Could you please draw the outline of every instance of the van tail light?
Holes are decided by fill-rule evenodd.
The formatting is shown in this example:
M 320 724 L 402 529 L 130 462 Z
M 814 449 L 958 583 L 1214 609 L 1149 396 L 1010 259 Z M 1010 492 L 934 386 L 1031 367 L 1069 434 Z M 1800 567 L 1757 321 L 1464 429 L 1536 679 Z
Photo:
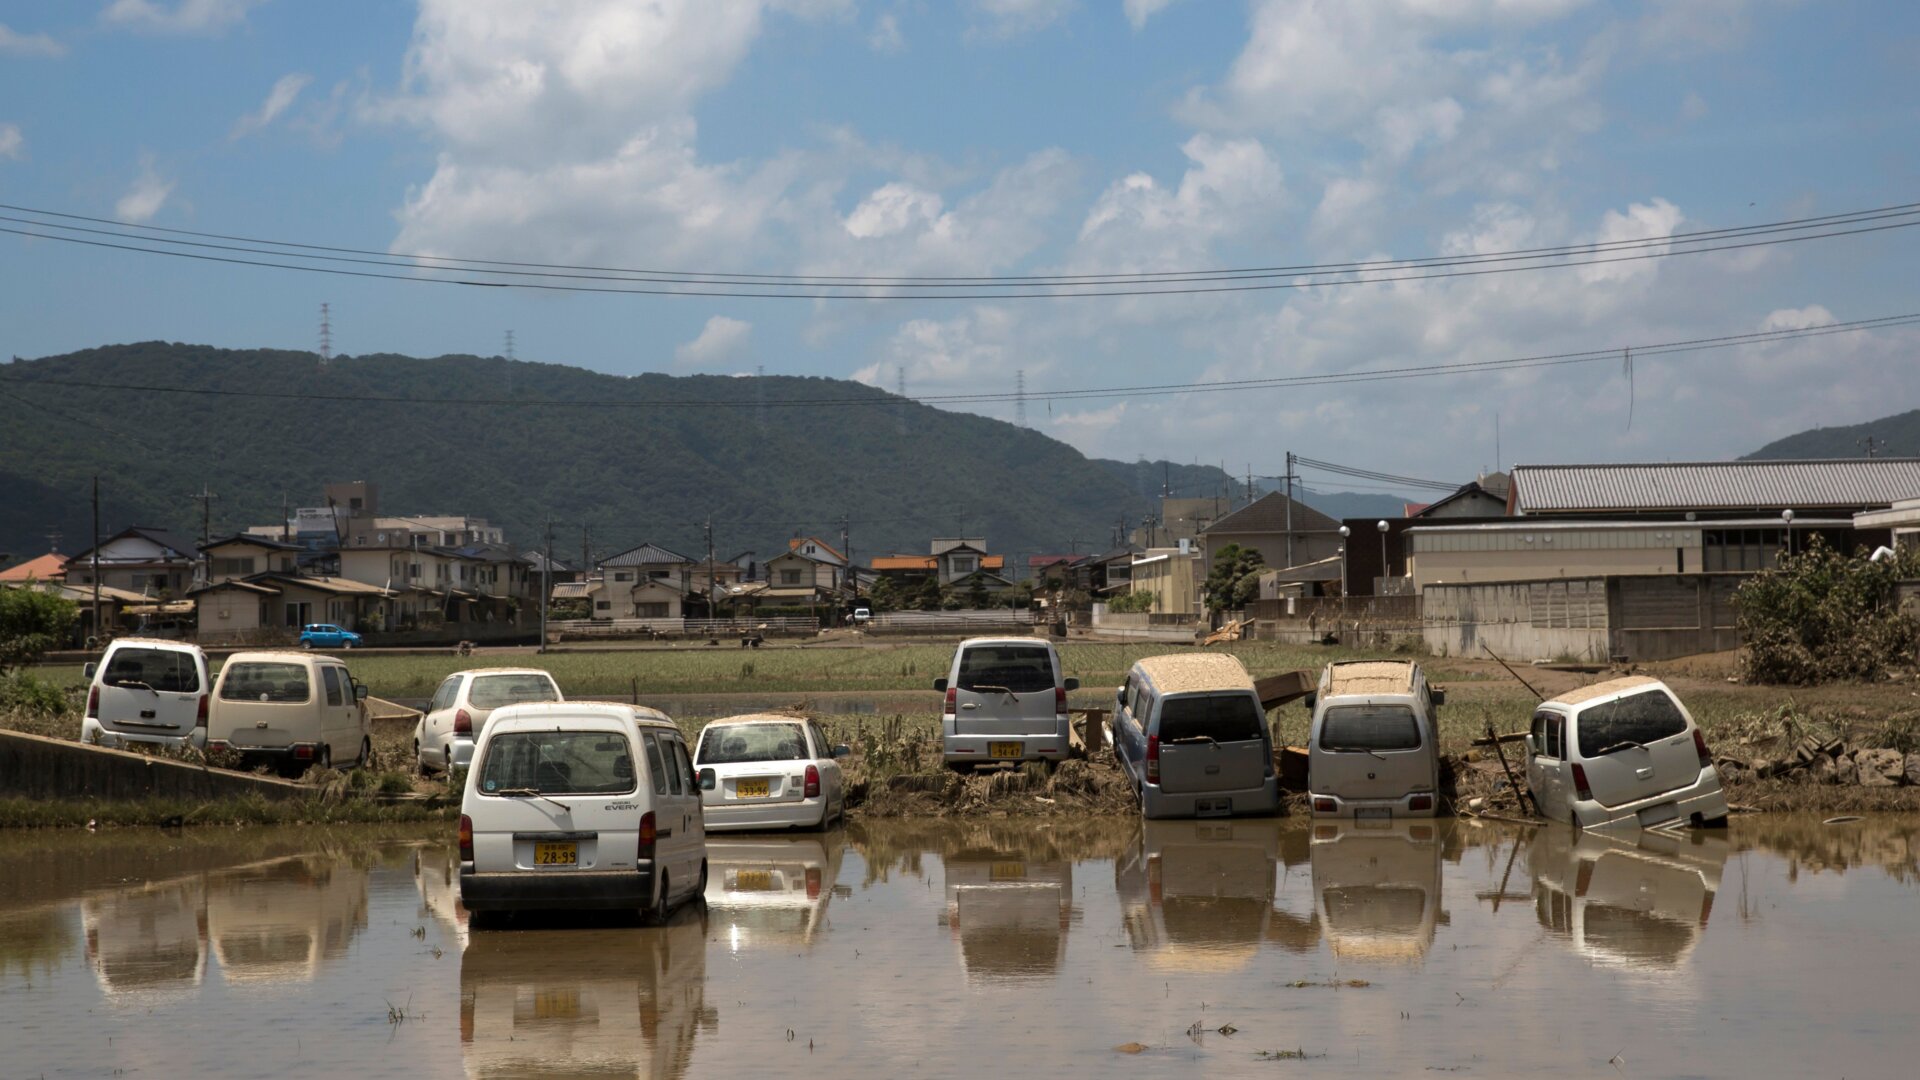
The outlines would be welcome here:
M 97 718 L 100 693 L 98 686 L 91 688 L 89 693 L 86 710 L 86 716 L 92 718 Z
M 313 758 L 315 749 L 311 744 L 296 745 L 292 750 L 293 758 L 300 760 L 309 760 Z
M 1704 770 L 1712 765 L 1712 758 L 1702 732 L 1696 727 L 1693 732 L 1693 739 L 1698 756 L 1700 767 Z
M 1338 811 L 1338 800 L 1331 797 L 1316 797 L 1313 801 L 1313 808 L 1315 813 L 1334 813 Z
M 209 705 L 210 699 L 208 695 L 203 694 L 198 697 L 196 716 L 196 727 L 203 729 L 208 728 L 209 716 Z
M 1065 717 L 1068 713 L 1068 702 L 1066 689 L 1057 686 L 1054 692 L 1056 716 Z
M 957 687 L 949 686 L 945 694 L 943 711 L 945 720 L 953 720 L 957 712 Z
M 474 862 L 473 827 L 471 817 L 463 814 L 459 820 L 458 831 L 458 839 L 459 857 L 462 862 Z
M 805 885 L 806 895 L 809 900 L 817 900 L 821 890 L 822 880 L 820 868 L 810 867 L 805 870 Z
M 1149 735 L 1147 742 L 1145 763 L 1146 777 L 1146 782 L 1156 784 L 1160 782 L 1160 740 L 1158 735 Z
M 224 740 L 211 740 L 206 745 L 207 752 L 225 752 L 230 748 L 230 744 Z
M 455 735 L 471 736 L 473 733 L 472 716 L 465 708 L 456 711 L 453 722 L 453 731 Z
M 1578 763 L 1574 763 L 1571 767 L 1572 774 L 1577 796 L 1580 800 L 1591 801 L 1593 797 L 1588 778 L 1584 767 Z
M 1433 809 L 1433 797 L 1429 795 L 1415 795 L 1409 799 L 1408 807 L 1410 811 L 1429 811 Z
M 653 812 L 649 811 L 641 817 L 638 833 L 637 859 L 650 862 L 654 857 L 657 838 L 656 818 Z
M 819 768 L 814 765 L 808 765 L 805 772 L 803 798 L 814 798 L 819 797 L 821 790 Z

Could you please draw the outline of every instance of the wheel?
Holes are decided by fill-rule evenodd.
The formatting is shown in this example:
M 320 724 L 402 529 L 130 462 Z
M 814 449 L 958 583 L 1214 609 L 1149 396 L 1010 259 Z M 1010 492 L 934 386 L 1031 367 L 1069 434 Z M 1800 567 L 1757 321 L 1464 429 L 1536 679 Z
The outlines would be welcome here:
M 667 874 L 661 873 L 659 887 L 654 900 L 645 913 L 646 921 L 656 925 L 664 924 L 670 914 L 671 906 L 669 901 L 670 889 L 670 880 Z
M 344 649 L 350 650 L 356 646 L 351 639 L 342 640 L 341 647 Z
M 446 776 L 451 780 L 453 765 L 451 759 L 451 751 L 448 749 L 443 752 L 443 770 Z
M 700 873 L 696 892 L 696 896 L 703 898 L 708 886 L 708 866 L 707 861 L 703 859 L 700 866 Z
M 300 647 L 304 650 L 311 651 L 313 647 L 311 640 L 303 639 L 300 643 Z
M 360 749 L 360 753 L 355 763 L 356 767 L 362 767 L 369 766 L 371 762 L 372 752 L 370 737 L 363 737 Z
M 318 766 L 323 769 L 332 769 L 332 762 L 330 746 L 322 745 L 317 761 Z
M 974 771 L 974 764 L 970 762 L 958 761 L 950 761 L 945 763 L 948 768 L 961 775 L 968 775 Z

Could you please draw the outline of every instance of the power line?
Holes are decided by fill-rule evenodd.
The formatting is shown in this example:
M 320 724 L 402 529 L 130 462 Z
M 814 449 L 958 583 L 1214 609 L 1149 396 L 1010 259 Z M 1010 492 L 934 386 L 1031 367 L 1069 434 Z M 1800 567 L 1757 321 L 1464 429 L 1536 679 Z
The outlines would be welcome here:
M 1342 385 L 1584 364 L 1617 359 L 1623 346 L 1484 361 L 1467 361 L 1269 378 L 1024 392 L 1026 397 L 1061 400 L 1121 397 L 1147 397 L 1312 386 Z M 25 378 L 0 374 L 0 383 L 211 396 L 419 405 L 619 408 L 636 407 L 759 407 L 757 402 L 715 399 L 616 399 L 426 398 L 356 394 L 173 386 L 51 378 Z M 1920 324 L 1920 312 L 1813 326 L 1690 339 L 1629 347 L 1639 357 L 1680 354 Z M 874 396 L 808 398 L 766 401 L 766 407 L 898 407 L 905 399 L 875 391 Z M 929 405 L 966 405 L 1014 400 L 1016 396 L 1004 393 L 928 395 L 912 400 Z

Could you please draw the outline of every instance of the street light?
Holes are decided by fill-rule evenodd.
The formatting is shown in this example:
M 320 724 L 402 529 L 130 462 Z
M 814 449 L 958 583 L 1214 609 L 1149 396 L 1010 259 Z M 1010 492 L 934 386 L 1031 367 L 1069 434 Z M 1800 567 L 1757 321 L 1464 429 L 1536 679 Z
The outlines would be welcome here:
M 1385 578 L 1391 576 L 1387 552 L 1387 536 L 1390 524 L 1384 519 L 1377 521 L 1376 527 L 1381 536 L 1382 554 L 1382 588 L 1383 594 L 1385 589 Z
M 1341 559 L 1341 595 L 1344 602 L 1349 595 L 1347 552 L 1347 541 L 1351 534 L 1349 526 L 1341 525 L 1338 531 L 1342 541 L 1339 551 Z
M 1788 544 L 1788 554 L 1790 558 L 1794 552 L 1792 525 L 1795 517 L 1793 509 L 1787 509 L 1782 512 L 1781 516 L 1786 528 Z

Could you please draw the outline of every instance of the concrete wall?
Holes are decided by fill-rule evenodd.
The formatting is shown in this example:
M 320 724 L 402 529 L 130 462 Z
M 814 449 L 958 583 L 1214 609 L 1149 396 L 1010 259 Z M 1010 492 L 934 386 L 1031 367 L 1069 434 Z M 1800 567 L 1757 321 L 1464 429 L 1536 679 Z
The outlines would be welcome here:
M 1557 549 L 1541 544 L 1539 550 L 1505 551 L 1417 551 L 1411 560 L 1416 589 L 1443 583 L 1505 582 L 1601 576 L 1675 573 L 1679 569 L 1677 559 L 1684 558 L 1687 572 L 1701 569 L 1701 550 L 1697 544 L 1689 547 L 1590 549 Z
M 1739 645 L 1732 595 L 1747 574 L 1692 574 L 1688 575 L 1633 575 L 1474 584 L 1437 583 L 1422 590 L 1422 634 L 1431 650 L 1444 655 L 1483 655 L 1488 647 L 1510 661 L 1570 658 L 1601 663 L 1613 657 L 1647 661 L 1733 649 Z
M 292 782 L 218 770 L 126 752 L 9 731 L 0 731 L 0 796 L 43 800 L 88 798 L 109 800 L 158 799 L 205 800 L 253 795 L 269 799 L 291 799 L 313 794 L 311 789 Z
M 1472 584 L 1435 584 L 1422 590 L 1422 633 L 1429 649 L 1439 655 L 1485 657 L 1487 648 L 1513 662 L 1570 657 L 1585 661 L 1606 661 L 1608 654 L 1608 639 L 1602 603 L 1599 619 L 1561 620 L 1558 627 L 1550 616 L 1536 623 L 1532 582 Z M 1579 585 L 1604 594 L 1604 579 L 1583 579 Z M 1578 621 L 1583 625 L 1565 625 L 1571 621 Z

